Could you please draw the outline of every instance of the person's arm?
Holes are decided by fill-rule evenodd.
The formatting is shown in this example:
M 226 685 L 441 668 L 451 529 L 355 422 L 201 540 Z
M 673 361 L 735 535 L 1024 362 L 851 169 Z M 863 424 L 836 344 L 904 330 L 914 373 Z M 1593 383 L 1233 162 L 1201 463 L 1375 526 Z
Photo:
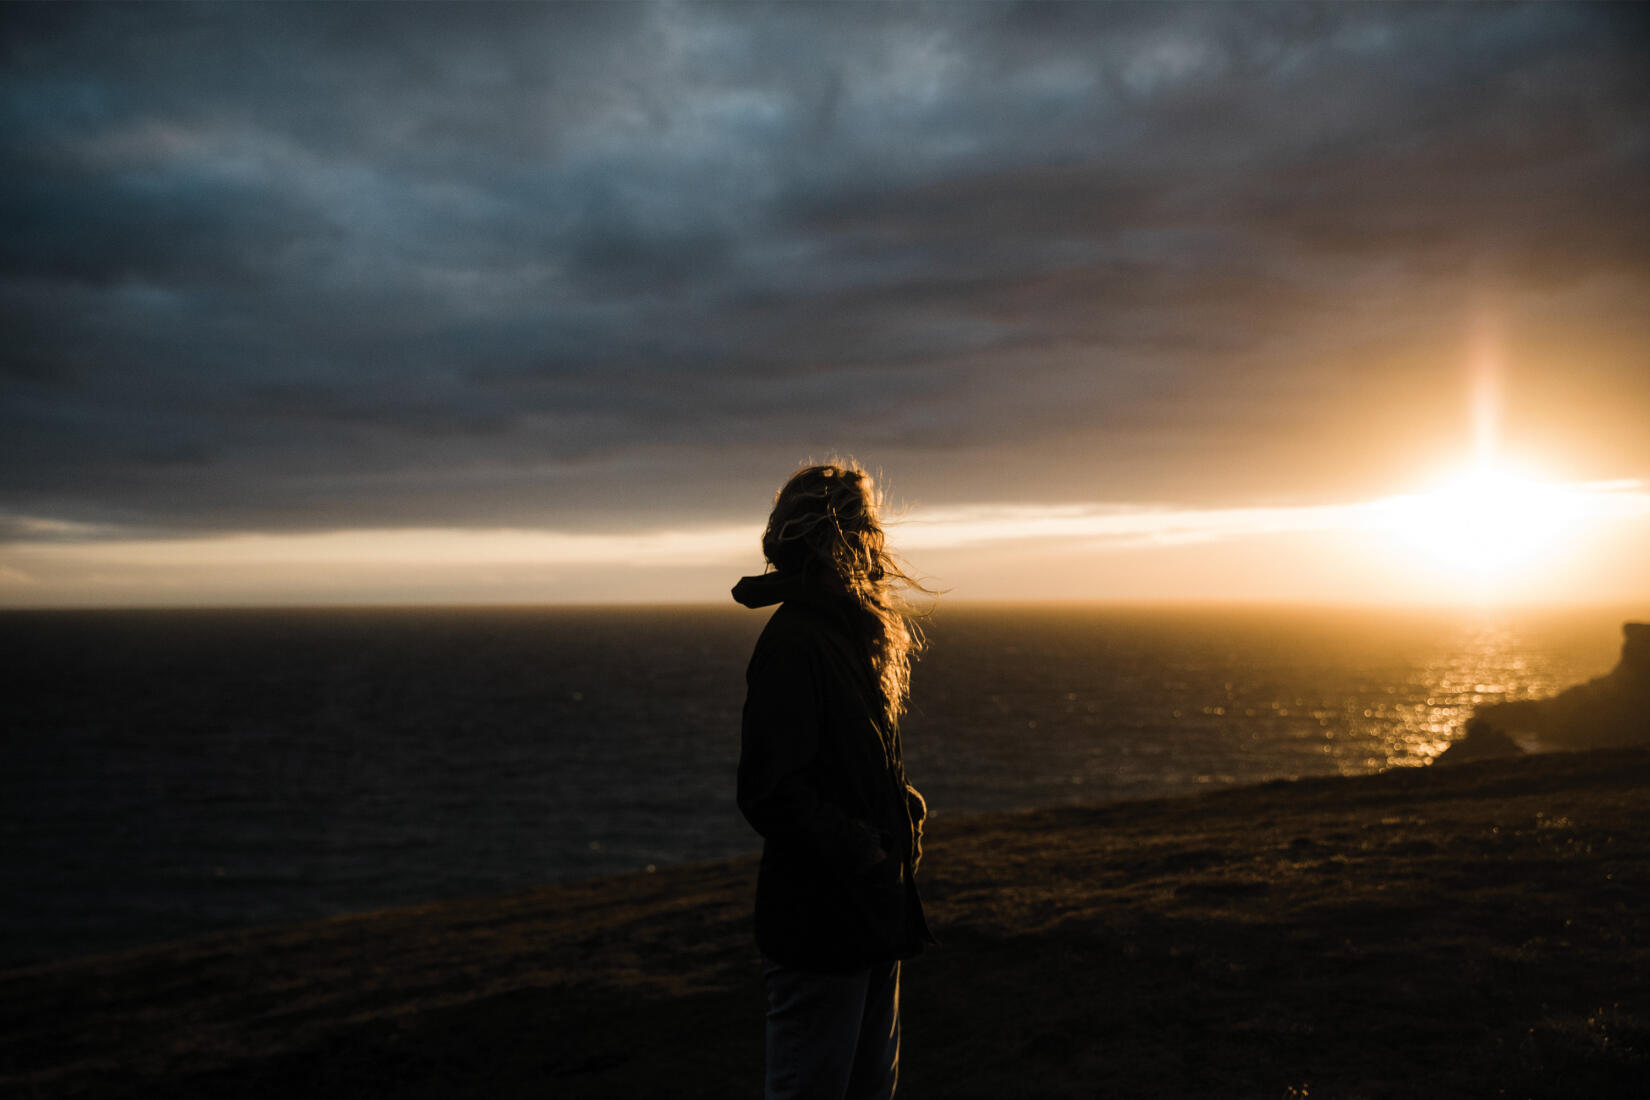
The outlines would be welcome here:
M 763 641 L 748 673 L 748 693 L 743 713 L 737 797 L 740 810 L 758 833 L 769 839 L 799 841 L 815 850 L 823 860 L 847 875 L 860 874 L 888 858 L 875 829 L 868 823 L 850 816 L 818 789 L 808 768 L 817 753 L 823 722 L 823 704 L 818 656 L 801 639 L 780 637 Z
M 912 871 L 914 872 L 921 861 L 923 828 L 927 813 L 926 801 L 919 791 L 907 782 L 905 787 L 909 814 L 912 825 Z

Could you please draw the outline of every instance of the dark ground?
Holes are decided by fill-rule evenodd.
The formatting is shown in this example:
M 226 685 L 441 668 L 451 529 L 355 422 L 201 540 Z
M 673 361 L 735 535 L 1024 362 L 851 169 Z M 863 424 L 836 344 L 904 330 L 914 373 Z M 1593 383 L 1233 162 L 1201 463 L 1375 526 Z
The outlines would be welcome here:
M 1177 799 L 932 822 L 922 876 L 941 946 L 906 968 L 903 1097 L 1100 1097 L 1129 1098 L 1650 1097 L 1650 749 L 1534 756 L 1352 778 L 1276 783 Z M 747 934 L 753 861 L 740 860 L 215 937 L 0 974 L 0 1095 L 26 1097 L 757 1097 L 761 1091 L 761 973 Z

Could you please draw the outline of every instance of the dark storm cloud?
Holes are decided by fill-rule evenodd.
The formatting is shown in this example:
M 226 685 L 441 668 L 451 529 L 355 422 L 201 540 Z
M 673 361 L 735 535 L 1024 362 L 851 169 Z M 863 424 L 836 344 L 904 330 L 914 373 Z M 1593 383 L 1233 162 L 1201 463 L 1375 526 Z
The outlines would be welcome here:
M 629 524 L 745 513 L 790 461 L 842 448 L 878 458 L 931 501 L 1010 488 L 1041 498 L 1317 492 L 1305 455 L 1340 435 L 1446 431 L 1459 379 L 1447 373 L 1474 293 L 1487 284 L 1560 327 L 1611 326 L 1611 353 L 1584 367 L 1617 407 L 1650 400 L 1640 376 L 1647 334 L 1620 313 L 1650 275 L 1650 98 L 1640 13 L 1619 7 L 1136 5 L 437 5 L 7 6 L 0 87 L 0 316 L 6 335 L 0 513 L 157 530 L 269 529 L 394 524 Z M 1607 424 L 1596 432 L 1632 473 L 1650 473 L 1650 442 Z M 1383 392 L 1416 396 L 1402 426 L 1380 419 Z M 1210 485 L 1208 463 L 1246 468 Z

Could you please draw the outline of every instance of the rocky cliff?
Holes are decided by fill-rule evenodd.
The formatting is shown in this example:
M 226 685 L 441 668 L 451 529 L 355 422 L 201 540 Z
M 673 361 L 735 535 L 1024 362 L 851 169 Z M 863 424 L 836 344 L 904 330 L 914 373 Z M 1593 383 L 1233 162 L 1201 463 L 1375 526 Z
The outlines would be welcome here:
M 1570 688 L 1550 698 L 1497 704 L 1479 708 L 1475 718 L 1505 733 L 1535 735 L 1546 749 L 1573 749 L 1650 744 L 1650 623 L 1628 622 L 1623 627 L 1624 637 L 1620 660 L 1610 673 Z

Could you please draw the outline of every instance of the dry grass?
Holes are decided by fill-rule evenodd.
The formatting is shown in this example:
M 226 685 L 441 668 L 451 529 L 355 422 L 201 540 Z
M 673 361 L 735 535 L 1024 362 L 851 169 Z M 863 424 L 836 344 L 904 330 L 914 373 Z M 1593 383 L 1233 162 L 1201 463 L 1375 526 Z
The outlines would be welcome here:
M 943 946 L 907 968 L 904 1095 L 915 1097 L 1292 1097 L 1650 1097 L 1650 750 L 1534 757 L 1347 779 L 1277 783 L 1180 799 L 933 822 L 923 874 Z M 760 1091 L 762 992 L 748 935 L 749 859 L 216 937 L 0 975 L 0 1092 L 16 1096 L 291 1097 L 755 1097 Z

